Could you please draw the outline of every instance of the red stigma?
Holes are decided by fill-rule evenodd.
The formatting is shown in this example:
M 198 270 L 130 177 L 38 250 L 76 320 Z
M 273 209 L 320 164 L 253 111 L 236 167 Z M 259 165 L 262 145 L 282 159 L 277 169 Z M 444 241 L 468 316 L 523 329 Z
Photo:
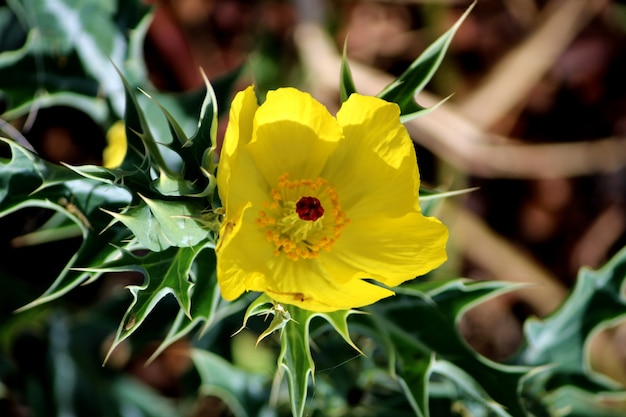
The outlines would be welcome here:
M 300 219 L 308 221 L 315 221 L 324 215 L 324 210 L 318 198 L 313 197 L 301 197 L 299 201 L 296 204 L 296 211 Z

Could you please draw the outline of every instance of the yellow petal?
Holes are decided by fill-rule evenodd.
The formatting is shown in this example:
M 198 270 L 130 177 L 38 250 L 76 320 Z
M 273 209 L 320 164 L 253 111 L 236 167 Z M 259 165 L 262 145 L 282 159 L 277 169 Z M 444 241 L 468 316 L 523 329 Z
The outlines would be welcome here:
M 255 166 L 245 148 L 246 144 L 251 140 L 254 115 L 258 107 L 253 85 L 242 91 L 237 93 L 232 103 L 229 115 L 229 120 L 221 151 L 217 174 L 218 191 L 223 204 L 228 211 L 231 205 L 234 210 L 241 210 L 242 205 L 250 201 L 250 194 L 256 192 L 263 192 L 263 183 L 257 183 L 255 179 L 260 179 L 259 173 L 255 170 Z
M 446 246 L 448 235 L 447 229 L 438 219 L 431 217 L 425 217 L 419 213 L 412 213 L 396 218 L 389 218 L 379 214 L 353 221 L 343 232 L 326 258 L 329 270 L 336 274 L 358 271 L 357 276 L 372 278 L 388 286 L 393 287 L 418 276 L 423 275 L 441 265 L 447 259 Z
M 280 303 L 291 304 L 311 311 L 326 312 L 356 308 L 368 305 L 394 294 L 392 291 L 359 279 L 352 279 L 342 283 L 336 282 L 330 274 L 322 268 L 319 262 L 313 258 L 308 260 L 290 261 L 277 263 L 272 279 L 267 288 L 262 289 L 275 300 Z
M 125 127 L 125 123 L 122 121 L 116 121 L 110 128 L 107 133 L 107 145 L 103 152 L 103 166 L 110 169 L 119 167 L 122 163 L 125 157 L 127 150 L 127 141 Z
M 267 98 L 255 114 L 253 139 L 247 146 L 258 168 L 263 174 L 268 183 L 275 183 L 278 177 L 285 172 L 292 174 L 292 178 L 314 178 L 318 176 L 328 158 L 334 151 L 342 137 L 342 132 L 337 122 L 323 105 L 307 94 L 292 88 L 285 88 L 268 92 Z
M 351 219 L 375 213 L 385 213 L 389 216 L 400 216 L 419 209 L 418 199 L 419 177 L 414 147 L 406 129 L 400 122 L 399 117 L 400 112 L 397 105 L 377 98 L 353 94 L 343 105 L 337 115 L 337 120 L 343 127 L 345 137 L 324 170 L 323 174 L 337 189 L 343 207 Z
M 254 222 L 257 213 L 248 203 L 240 210 L 232 214 L 223 224 L 218 245 L 216 249 L 217 259 L 217 275 L 222 295 L 226 300 L 234 300 L 247 290 L 264 291 L 258 287 L 253 283 L 263 280 L 263 276 L 267 273 L 267 263 L 273 256 L 273 251 L 269 243 Z

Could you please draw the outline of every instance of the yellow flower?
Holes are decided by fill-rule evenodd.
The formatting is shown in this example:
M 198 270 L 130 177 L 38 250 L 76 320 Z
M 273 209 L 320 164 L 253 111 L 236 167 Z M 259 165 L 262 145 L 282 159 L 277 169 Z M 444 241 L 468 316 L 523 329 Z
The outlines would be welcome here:
M 343 104 L 335 119 L 324 106 L 305 93 L 289 87 L 269 92 L 265 103 L 259 106 L 252 86 L 237 94 L 233 102 L 217 174 L 218 190 L 225 209 L 225 216 L 217 249 L 217 275 L 223 297 L 231 301 L 246 291 L 265 292 L 277 302 L 296 305 L 312 311 L 323 312 L 366 306 L 395 293 L 365 279 L 372 280 L 393 287 L 435 269 L 446 260 L 447 228 L 436 219 L 422 216 L 418 202 L 419 177 L 414 148 L 405 127 L 400 123 L 398 106 L 376 98 L 354 94 Z
M 103 152 L 103 166 L 107 168 L 118 168 L 122 163 L 126 154 L 127 148 L 127 141 L 125 129 L 125 125 L 123 121 L 116 121 L 107 132 L 107 145 Z

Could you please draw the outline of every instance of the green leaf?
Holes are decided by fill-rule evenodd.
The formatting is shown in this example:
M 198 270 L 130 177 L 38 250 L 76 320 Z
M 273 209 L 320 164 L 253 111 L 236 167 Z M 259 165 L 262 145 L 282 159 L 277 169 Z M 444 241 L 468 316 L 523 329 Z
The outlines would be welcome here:
M 316 317 L 320 317 L 326 320 L 339 334 L 347 343 L 360 353 L 361 352 L 352 341 L 348 331 L 347 316 L 360 312 L 353 310 L 322 313 L 308 311 L 292 306 L 284 307 L 280 304 L 275 304 L 267 294 L 262 294 L 250 304 L 244 316 L 243 324 L 236 334 L 245 329 L 248 319 L 252 316 L 267 315 L 272 314 L 273 318 L 267 329 L 261 333 L 257 340 L 257 344 L 263 339 L 275 331 L 280 331 L 281 350 L 278 360 L 280 377 L 286 374 L 290 396 L 290 403 L 293 416 L 303 416 L 307 395 L 310 375 L 313 380 L 315 365 L 311 355 L 310 346 L 310 336 L 309 332 L 311 320 Z
M 420 188 L 420 193 L 419 197 L 420 201 L 432 201 L 452 197 L 466 194 L 472 192 L 476 191 L 481 187 L 472 187 L 459 190 L 447 191 L 434 191 Z
M 184 145 L 188 140 L 186 133 L 176 119 L 162 104 L 143 89 L 139 88 L 138 90 L 155 104 L 166 118 L 172 137 L 174 139 L 172 146 L 178 142 L 179 145 Z
M 278 360 L 280 376 L 286 375 L 289 389 L 292 414 L 298 417 L 303 415 L 306 402 L 309 382 L 309 376 L 313 377 L 315 366 L 310 349 L 310 336 L 309 331 L 311 320 L 316 317 L 320 317 L 326 320 L 339 334 L 347 343 L 360 353 L 361 352 L 352 341 L 348 330 L 347 317 L 358 312 L 353 310 L 324 313 L 311 312 L 292 306 L 284 307 L 280 304 L 275 304 L 267 294 L 262 294 L 250 304 L 244 316 L 244 323 L 237 333 L 245 329 L 248 319 L 252 316 L 267 315 L 272 314 L 273 318 L 267 329 L 261 333 L 257 340 L 257 344 L 263 339 L 275 331 L 280 331 L 281 350 Z
M 278 361 L 281 369 L 287 376 L 291 407 L 293 416 L 298 417 L 303 416 L 306 402 L 310 375 L 314 379 L 315 365 L 311 355 L 309 330 L 311 320 L 316 317 L 320 317 L 326 320 L 340 335 L 347 343 L 360 353 L 361 352 L 352 341 L 348 332 L 347 317 L 358 312 L 352 310 L 327 313 L 320 313 L 304 310 L 290 305 L 286 310 L 291 314 L 280 317 L 278 323 L 273 329 L 281 329 L 281 349 Z M 262 312 L 263 305 L 260 301 L 257 308 Z M 275 307 L 272 311 L 277 316 Z
M 396 376 L 397 380 L 415 415 L 419 417 L 426 417 L 429 415 L 428 410 L 429 379 L 432 373 L 432 369 L 434 362 L 434 355 L 425 353 L 418 350 L 411 350 L 407 345 L 403 348 L 399 348 L 398 351 L 402 356 L 403 360 L 403 370 L 401 374 Z M 406 358 L 410 358 L 410 361 L 405 361 Z
M 150 9 L 144 5 L 127 5 L 120 2 L 90 1 L 77 7 L 75 0 L 29 0 L 23 1 L 9 0 L 8 5 L 17 23 L 0 28 L 0 38 L 10 37 L 12 50 L 3 49 L 0 55 L 0 77 L 3 81 L 3 90 L 10 99 L 10 107 L 4 118 L 12 119 L 28 112 L 36 101 L 40 108 L 55 105 L 69 105 L 86 112 L 95 120 L 103 122 L 108 114 L 105 96 L 120 115 L 124 106 L 121 84 L 110 61 L 124 62 L 128 55 L 128 33 Z M 16 43 L 17 39 L 23 39 L 23 44 Z
M 167 335 L 148 361 L 152 361 L 170 345 L 184 336 L 204 322 L 200 333 L 205 333 L 213 326 L 225 318 L 242 310 L 249 302 L 243 297 L 234 302 L 226 302 L 221 297 L 216 276 L 216 261 L 214 248 L 205 246 L 195 258 L 190 271 L 190 276 L 195 284 L 191 289 L 191 318 L 187 316 L 183 310 L 179 311 Z
M 257 339 L 256 344 L 261 343 L 259 342 L 268 336 L 275 331 L 281 330 L 285 327 L 288 322 L 292 320 L 290 313 L 279 304 L 277 304 L 272 308 L 273 317 L 267 329 L 262 332 Z
M 426 292 L 418 291 L 419 283 L 409 288 L 397 288 L 398 296 L 391 301 L 379 303 L 368 309 L 371 319 L 379 333 L 384 335 L 382 346 L 394 349 L 388 354 L 395 362 L 395 372 L 408 400 L 416 410 L 417 415 L 429 416 L 427 400 L 429 381 L 424 377 L 435 371 L 457 382 L 461 388 L 484 394 L 481 398 L 485 406 L 501 413 L 504 407 L 511 416 L 522 417 L 526 415 L 519 399 L 521 381 L 528 372 L 526 368 L 504 366 L 485 359 L 469 347 L 458 332 L 457 325 L 463 313 L 477 303 L 517 287 L 506 283 L 496 282 L 469 282 L 461 280 L 424 285 Z M 451 366 L 441 366 L 448 361 Z
M 216 145 L 216 140 L 218 120 L 218 104 L 215 92 L 205 73 L 201 72 L 206 86 L 206 94 L 201 106 L 200 115 L 196 132 L 194 134 L 184 146 L 190 148 L 190 156 L 195 157 L 198 165 L 211 175 L 215 175 L 214 153 Z M 198 160 L 198 156 L 202 157 Z
M 61 59 L 39 52 L 42 37 L 33 29 L 29 34 L 24 45 L 18 50 L 0 52 L 0 77 L 3 81 L 1 90 L 8 102 L 8 109 L 2 115 L 3 119 L 12 120 L 27 114 L 36 102 L 39 108 L 44 108 L 59 105 L 65 105 L 80 109 L 96 121 L 103 122 L 108 114 L 106 100 L 97 96 L 98 88 L 97 82 L 88 78 L 81 66 L 79 58 L 75 52 L 70 52 Z
M 55 299 L 88 280 L 91 274 L 74 270 L 75 267 L 86 267 L 96 265 L 113 256 L 116 250 L 112 245 L 122 245 L 122 240 L 129 235 L 122 227 L 105 228 L 109 221 L 108 217 L 101 209 L 117 210 L 127 205 L 131 200 L 130 193 L 122 186 L 103 182 L 82 176 L 70 169 L 47 162 L 15 142 L 2 139 L 10 147 L 11 159 L 0 159 L 0 217 L 27 207 L 38 207 L 55 211 L 65 216 L 79 227 L 83 240 L 80 247 L 49 288 L 41 297 L 25 306 L 21 310 Z M 48 233 L 52 230 L 46 226 Z M 63 226 L 68 223 L 58 223 Z
M 163 396 L 157 390 L 140 383 L 137 379 L 130 377 L 123 377 L 114 380 L 111 388 L 116 397 L 125 404 L 127 410 L 131 406 L 142 413 L 144 417 L 170 417 L 178 415 L 171 399 Z
M 272 299 L 266 294 L 262 293 L 253 301 L 249 305 L 245 312 L 242 325 L 238 331 L 234 334 L 241 332 L 244 328 L 245 330 L 249 318 L 253 316 L 266 315 L 274 313 L 274 309 L 275 305 Z
M 108 184 L 114 185 L 120 181 L 121 177 L 117 173 L 109 169 L 102 167 L 103 166 L 91 165 L 73 166 L 60 162 L 63 166 L 85 178 L 91 179 Z
M 171 177 L 165 172 L 161 170 L 158 180 L 153 183 L 153 187 L 163 196 L 173 197 L 190 196 L 198 196 L 198 190 L 192 181 L 176 177 Z
M 191 357 L 202 381 L 201 390 L 205 395 L 214 395 L 221 399 L 225 402 L 236 417 L 250 417 L 262 415 L 266 396 L 266 392 L 263 388 L 268 381 L 263 375 L 248 372 L 236 367 L 218 355 L 207 351 L 195 349 L 191 351 Z
M 134 177 L 141 184 L 146 186 L 151 182 L 150 173 L 151 168 L 159 172 L 164 171 L 169 177 L 176 177 L 176 175 L 170 168 L 166 162 L 153 135 L 143 110 L 138 101 L 134 90 L 119 69 L 115 67 L 118 73 L 117 76 L 122 82 L 124 87 L 126 104 L 125 109 L 124 118 L 126 130 L 127 146 L 127 151 L 123 161 L 119 169 L 126 172 L 125 176 Z
M 563 385 L 562 387 L 547 395 L 544 400 L 552 413 L 551 415 L 562 415 L 572 417 L 624 417 L 624 393 L 620 396 L 613 396 L 614 403 L 612 404 L 611 397 L 599 397 L 575 386 L 569 385 Z
M 125 117 L 129 150 L 120 169 L 125 177 L 137 177 L 136 181 L 148 189 L 148 183 L 161 194 L 170 196 L 183 195 L 193 197 L 210 197 L 216 186 L 214 154 L 216 142 L 218 109 L 218 101 L 213 87 L 204 74 L 205 89 L 182 94 L 170 94 L 150 93 L 140 90 L 143 94 L 137 97 L 126 79 L 121 75 L 126 90 L 127 106 Z M 216 80 L 216 87 L 226 97 L 230 97 L 231 90 L 240 71 L 236 70 Z M 150 168 L 160 173 L 159 179 L 153 183 L 150 177 Z
M 213 88 L 204 74 L 203 75 L 206 85 L 206 93 L 203 102 L 197 104 L 200 108 L 196 131 L 190 138 L 174 116 L 166 107 L 147 93 L 141 90 L 159 109 L 166 119 L 172 138 L 169 147 L 182 157 L 181 175 L 189 180 L 184 181 L 179 178 L 172 178 L 165 173 L 161 174 L 159 190 L 165 191 L 172 195 L 172 190 L 181 195 L 189 195 L 197 197 L 209 196 L 216 186 L 214 157 L 217 129 L 217 101 Z M 182 96 L 179 100 L 169 100 L 176 107 L 181 107 L 179 103 L 189 99 Z M 199 180 L 205 176 L 209 182 L 198 184 Z M 170 187 L 163 187 L 164 180 Z M 178 187 L 171 187 L 179 183 Z
M 106 272 L 137 271 L 142 273 L 145 277 L 144 284 L 140 286 L 134 285 L 128 287 L 133 297 L 133 301 L 126 312 L 118 329 L 113 343 L 105 361 L 118 344 L 130 336 L 139 327 L 161 299 L 170 293 L 177 299 L 178 303 L 187 316 L 191 317 L 191 295 L 194 284 L 190 280 L 190 270 L 195 259 L 208 243 L 204 242 L 194 247 L 169 248 L 161 252 L 151 252 L 142 257 L 137 256 L 126 250 L 120 248 L 121 256 L 116 259 L 91 268 L 86 268 L 85 271 L 101 273 Z
M 341 101 L 342 103 L 346 101 L 350 95 L 357 92 L 352 76 L 347 56 L 347 36 L 344 42 L 340 72 L 340 89 Z
M 605 265 L 597 271 L 584 268 L 580 271 L 574 288 L 571 294 L 561 307 L 549 317 L 543 320 L 529 319 L 524 326 L 528 345 L 522 353 L 520 358 L 522 362 L 531 365 L 552 365 L 543 371 L 547 374 L 542 376 L 545 384 L 557 385 L 559 380 L 578 380 L 577 386 L 586 386 L 595 391 L 600 391 L 603 386 L 606 391 L 616 390 L 616 385 L 591 370 L 586 351 L 591 336 L 603 329 L 626 319 L 626 299 L 624 291 L 626 284 L 626 248 L 624 248 Z
M 309 329 L 309 323 L 311 319 L 315 314 L 311 312 L 297 308 L 290 308 L 292 320 L 288 321 L 281 331 L 281 349 L 278 361 L 281 369 L 286 373 L 290 395 L 291 410 L 294 417 L 303 417 L 308 390 L 309 376 L 313 377 L 315 365 L 310 352 Z
M 349 331 L 349 327 L 347 321 L 348 317 L 353 314 L 366 314 L 357 310 L 340 310 L 335 312 L 323 313 L 317 313 L 312 316 L 315 317 L 320 317 L 327 321 L 333 328 L 343 339 L 344 341 L 359 353 L 364 354 L 361 351 L 352 340 Z
M 419 191 L 419 201 L 422 212 L 427 216 L 431 214 L 442 201 L 443 199 L 457 196 L 469 193 L 475 191 L 479 189 L 479 187 L 475 187 L 458 190 L 448 191 L 443 192 L 425 189 L 424 187 L 421 187 Z
M 495 415 L 502 417 L 509 417 L 513 415 L 519 415 L 524 416 L 528 415 L 524 409 L 520 411 L 524 414 L 515 414 L 521 410 L 509 410 L 498 403 L 490 400 L 490 395 L 483 387 L 479 378 L 449 361 L 443 360 L 437 360 L 431 365 L 430 372 L 444 376 L 450 379 L 468 395 L 475 400 L 485 408 Z M 516 384 L 519 385 L 519 380 Z
M 146 248 L 156 252 L 162 251 L 172 246 L 179 247 L 191 247 L 208 238 L 208 232 L 193 218 L 200 215 L 201 209 L 189 203 L 180 201 L 168 201 L 151 199 L 139 194 L 143 201 L 137 206 L 131 208 L 122 213 L 105 211 L 131 230 L 139 242 Z
M 383 89 L 378 95 L 379 98 L 396 103 L 400 106 L 401 112 L 401 118 L 404 123 L 411 119 L 425 114 L 428 109 L 426 109 L 415 102 L 414 96 L 422 91 L 427 84 L 432 78 L 442 61 L 454 35 L 464 20 L 471 11 L 476 3 L 475 1 L 450 29 L 429 46 L 409 67 L 403 74 Z

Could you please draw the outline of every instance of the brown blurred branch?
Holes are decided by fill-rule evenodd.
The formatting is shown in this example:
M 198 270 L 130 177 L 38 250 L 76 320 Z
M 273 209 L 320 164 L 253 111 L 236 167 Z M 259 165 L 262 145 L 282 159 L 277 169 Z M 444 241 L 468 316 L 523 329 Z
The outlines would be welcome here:
M 575 269 L 582 265 L 593 268 L 597 268 L 607 261 L 606 257 L 610 252 L 610 248 L 616 244 L 616 243 L 626 230 L 626 218 L 624 218 L 624 207 L 619 204 L 612 204 L 596 216 L 594 221 L 579 239 L 576 245 L 571 252 L 570 259 L 570 268 Z
M 530 91 L 551 67 L 584 26 L 607 5 L 607 0 L 552 0 L 543 10 L 542 15 L 537 19 L 541 22 L 527 38 L 500 61 L 483 79 L 482 83 L 457 105 L 457 111 L 469 118 L 477 126 L 485 128 L 491 126 L 528 96 Z

